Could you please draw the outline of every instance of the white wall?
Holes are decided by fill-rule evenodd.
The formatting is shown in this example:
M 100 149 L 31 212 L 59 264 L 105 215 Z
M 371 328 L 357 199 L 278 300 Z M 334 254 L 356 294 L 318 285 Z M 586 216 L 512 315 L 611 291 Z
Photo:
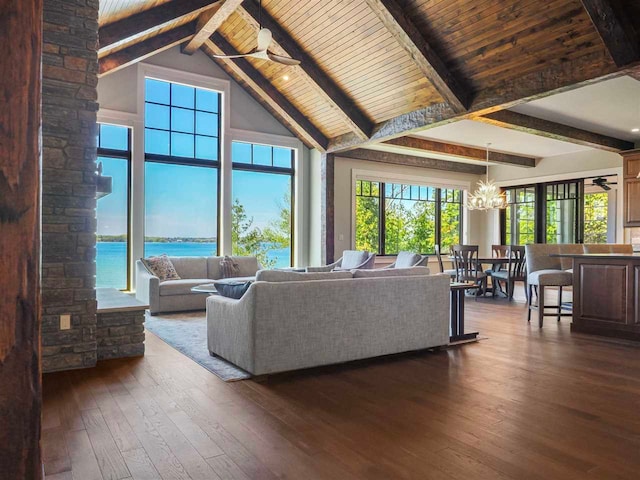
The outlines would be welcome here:
M 309 183 L 310 184 L 309 197 L 309 264 L 316 266 L 321 264 L 322 258 L 322 214 L 321 203 L 322 199 L 321 194 L 322 183 L 321 166 L 321 153 L 315 149 L 311 149 L 310 154 Z

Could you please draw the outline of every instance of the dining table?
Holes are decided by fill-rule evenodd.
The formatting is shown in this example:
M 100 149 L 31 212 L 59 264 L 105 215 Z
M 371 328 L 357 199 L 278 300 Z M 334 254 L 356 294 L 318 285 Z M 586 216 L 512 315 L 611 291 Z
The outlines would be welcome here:
M 493 270 L 494 270 L 498 267 L 505 265 L 509 263 L 510 258 L 502 256 L 500 257 L 478 257 L 477 261 L 479 271 L 484 271 L 483 266 L 491 265 Z M 479 290 L 478 295 L 485 295 L 486 293 L 493 292 L 494 285 L 492 280 L 492 285 L 487 287 L 486 291 Z M 453 263 L 456 261 L 453 255 L 451 255 L 447 258 Z M 506 292 L 499 292 L 506 296 Z

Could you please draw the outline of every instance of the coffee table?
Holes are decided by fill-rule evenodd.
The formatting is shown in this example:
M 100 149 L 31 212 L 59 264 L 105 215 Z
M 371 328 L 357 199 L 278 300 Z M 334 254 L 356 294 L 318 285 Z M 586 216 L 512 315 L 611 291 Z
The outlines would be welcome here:
M 477 284 L 465 282 L 451 282 L 450 287 L 450 343 L 464 341 L 475 340 L 480 332 L 475 332 L 465 333 L 464 321 L 465 295 L 465 291 L 480 288 Z
M 218 291 L 216 289 L 214 283 L 209 283 L 211 284 L 205 284 L 196 286 L 191 288 L 191 292 L 196 293 L 214 295 L 218 295 Z

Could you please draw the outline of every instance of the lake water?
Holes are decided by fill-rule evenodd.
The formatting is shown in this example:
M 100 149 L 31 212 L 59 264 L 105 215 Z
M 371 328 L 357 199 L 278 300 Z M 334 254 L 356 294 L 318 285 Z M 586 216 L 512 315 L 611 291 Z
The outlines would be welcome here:
M 126 288 L 126 277 L 127 265 L 126 242 L 97 242 L 96 284 L 98 288 L 110 287 L 115 288 Z M 216 255 L 217 243 L 205 243 L 179 242 L 173 243 L 145 242 L 145 256 L 152 256 L 164 254 L 171 256 L 211 256 Z M 275 267 L 280 268 L 290 266 L 290 248 L 284 249 L 275 249 L 269 252 L 269 258 L 276 261 Z

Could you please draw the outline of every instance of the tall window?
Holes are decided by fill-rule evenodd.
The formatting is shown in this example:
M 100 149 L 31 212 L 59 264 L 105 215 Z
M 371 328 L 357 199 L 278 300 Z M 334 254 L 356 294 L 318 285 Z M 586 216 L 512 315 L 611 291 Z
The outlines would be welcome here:
M 233 174 L 232 183 L 233 198 L 232 217 L 232 251 L 234 255 L 256 255 L 264 267 L 290 267 L 292 263 L 293 229 L 292 207 L 293 199 L 294 149 L 240 142 L 232 142 L 232 153 Z
M 383 255 L 392 255 L 404 250 L 426 253 L 433 253 L 435 244 L 440 244 L 443 251 L 448 251 L 452 245 L 460 243 L 462 220 L 462 191 L 454 189 L 442 189 L 428 186 L 378 182 L 365 180 L 356 180 L 356 219 L 355 232 L 357 249 L 373 251 Z
M 218 197 L 220 145 L 220 113 L 221 95 L 215 91 L 147 78 L 145 86 L 145 257 L 162 253 L 179 256 L 198 256 L 215 255 L 218 251 Z
M 536 242 L 536 190 L 535 186 L 508 189 L 505 193 L 509 205 L 505 210 L 504 233 L 505 238 L 503 242 L 507 245 L 524 245 Z
M 111 192 L 100 193 L 97 202 L 97 235 L 96 258 L 96 286 L 100 288 L 105 287 L 123 289 L 128 289 L 129 267 L 129 213 L 130 169 L 131 153 L 130 130 L 125 127 L 103 124 L 99 125 L 98 147 L 98 163 L 101 170 L 101 175 L 111 179 Z
M 555 243 L 559 244 L 574 243 L 581 241 L 580 228 L 580 212 L 582 196 L 581 195 L 582 181 L 575 181 L 573 182 L 568 182 L 549 184 L 545 186 L 546 203 L 545 214 L 546 219 L 545 226 L 545 237 L 546 243 Z
M 585 193 L 584 210 L 584 243 L 607 243 L 609 230 L 608 212 L 609 208 L 609 192 Z

